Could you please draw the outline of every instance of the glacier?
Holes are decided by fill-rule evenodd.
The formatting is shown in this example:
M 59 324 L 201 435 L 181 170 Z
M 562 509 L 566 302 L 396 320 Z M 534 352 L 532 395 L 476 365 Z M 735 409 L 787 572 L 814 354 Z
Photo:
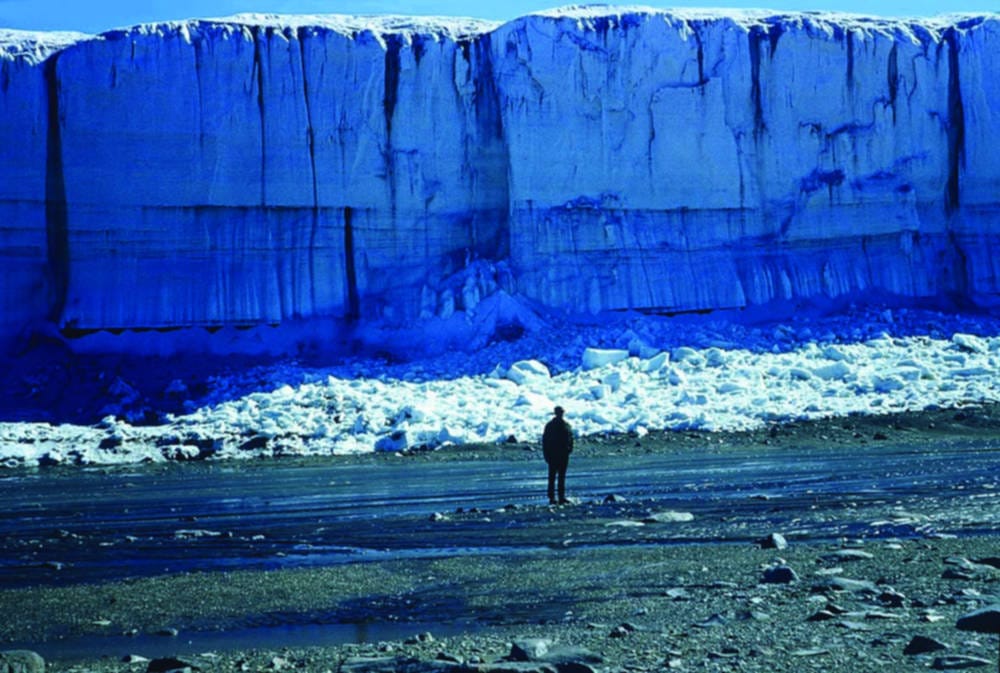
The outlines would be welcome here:
M 386 338 L 386 327 L 410 329 L 400 348 L 471 347 L 530 328 L 545 311 L 579 314 L 629 310 L 670 314 L 722 310 L 799 310 L 870 302 L 991 309 L 1000 301 L 996 254 L 1000 240 L 1000 162 L 994 158 L 1000 129 L 1000 18 L 996 15 L 903 20 L 832 14 L 599 7 L 565 7 L 500 24 L 470 19 L 252 15 L 138 26 L 94 35 L 0 32 L 0 351 L 19 349 L 32 334 L 54 334 L 80 346 L 143 352 L 163 345 L 227 352 L 241 331 L 277 343 L 316 333 L 330 343 Z

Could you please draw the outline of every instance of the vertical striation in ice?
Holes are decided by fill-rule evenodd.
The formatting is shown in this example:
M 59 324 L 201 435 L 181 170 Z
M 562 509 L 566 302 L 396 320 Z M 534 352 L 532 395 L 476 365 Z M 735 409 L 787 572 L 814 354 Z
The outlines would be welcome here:
M 998 298 L 997 248 L 1000 225 L 1000 163 L 995 157 L 1000 128 L 1000 23 L 996 16 L 897 21 L 843 15 L 679 12 L 601 7 L 553 10 L 498 25 L 468 20 L 249 16 L 134 27 L 93 37 L 0 31 L 0 256 L 0 334 L 5 339 L 45 322 L 68 334 L 104 330 L 272 324 L 328 319 L 358 322 L 447 319 L 500 289 L 545 306 L 591 311 L 632 309 L 680 312 L 769 305 L 893 299 L 912 303 L 954 301 L 993 306 Z

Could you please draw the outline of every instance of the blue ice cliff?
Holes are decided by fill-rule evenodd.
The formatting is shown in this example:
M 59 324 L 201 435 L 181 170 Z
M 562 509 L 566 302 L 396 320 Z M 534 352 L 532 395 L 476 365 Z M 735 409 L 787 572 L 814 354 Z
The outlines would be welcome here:
M 587 312 L 628 309 L 680 312 L 873 300 L 992 307 L 1000 297 L 1000 17 L 947 17 L 913 21 L 819 14 L 727 13 L 603 7 L 554 10 L 498 25 L 473 20 L 252 16 L 140 26 L 93 36 L 0 32 L 0 343 L 48 326 L 67 336 L 325 322 L 348 331 L 375 324 L 415 325 L 473 315 L 487 305 L 517 323 L 519 305 Z

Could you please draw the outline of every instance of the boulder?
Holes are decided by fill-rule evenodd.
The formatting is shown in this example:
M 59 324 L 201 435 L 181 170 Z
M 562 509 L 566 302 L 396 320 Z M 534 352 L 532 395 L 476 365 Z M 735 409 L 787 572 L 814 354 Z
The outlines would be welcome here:
M 0 673 L 45 673 L 46 668 L 44 660 L 40 655 L 35 652 L 27 650 L 12 650 L 0 652 Z

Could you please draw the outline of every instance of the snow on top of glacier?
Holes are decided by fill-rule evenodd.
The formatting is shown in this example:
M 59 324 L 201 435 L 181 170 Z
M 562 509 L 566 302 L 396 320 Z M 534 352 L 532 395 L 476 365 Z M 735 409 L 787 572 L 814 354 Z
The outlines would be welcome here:
M 325 28 L 345 33 L 368 30 L 377 33 L 407 33 L 440 35 L 457 39 L 486 33 L 501 25 L 500 22 L 468 17 L 377 15 L 311 14 L 310 15 L 241 13 L 227 17 L 205 20 L 248 25 L 258 25 L 294 28 L 307 27 Z
M 70 45 L 90 37 L 86 34 L 76 32 L 58 31 L 49 32 L 41 31 L 30 31 L 0 28 L 0 58 L 12 60 L 17 59 L 24 59 L 32 63 L 42 62 L 52 54 Z
M 656 8 L 642 5 L 587 4 L 583 5 L 570 5 L 537 11 L 512 21 L 517 22 L 533 16 L 556 20 L 575 20 L 580 28 L 595 29 L 598 21 L 611 18 L 621 21 L 630 17 L 660 17 L 679 22 L 729 22 L 745 31 L 755 26 L 780 26 L 805 30 L 815 34 L 835 35 L 846 30 L 861 33 L 879 33 L 891 35 L 904 35 L 919 41 L 915 28 L 938 33 L 950 27 L 970 28 L 990 19 L 997 20 L 1000 14 L 980 13 L 948 13 L 929 17 L 883 16 L 827 11 L 782 11 L 763 9 L 710 8 Z
M 502 22 L 466 17 L 382 15 L 238 13 L 227 17 L 203 18 L 144 24 L 108 30 L 96 36 L 77 32 L 26 31 L 0 28 L 0 59 L 13 60 L 23 59 L 31 63 L 40 63 L 53 54 L 81 41 L 133 34 L 148 35 L 189 32 L 194 26 L 207 24 L 250 27 L 257 26 L 283 29 L 316 28 L 332 30 L 347 35 L 356 33 L 432 35 L 453 40 L 464 39 L 491 32 L 506 24 Z M 937 38 L 937 34 L 950 27 L 971 28 L 988 21 L 1000 21 L 1000 14 L 943 14 L 932 17 L 887 17 L 819 11 L 781 12 L 762 9 L 705 8 L 683 8 L 665 9 L 639 5 L 588 4 L 563 6 L 531 13 L 505 23 L 516 24 L 537 17 L 546 19 L 575 21 L 582 30 L 597 30 L 599 20 L 647 17 L 659 17 L 680 23 L 726 21 L 747 31 L 754 26 L 781 26 L 832 36 L 847 30 L 865 33 L 894 34 L 917 42 Z

